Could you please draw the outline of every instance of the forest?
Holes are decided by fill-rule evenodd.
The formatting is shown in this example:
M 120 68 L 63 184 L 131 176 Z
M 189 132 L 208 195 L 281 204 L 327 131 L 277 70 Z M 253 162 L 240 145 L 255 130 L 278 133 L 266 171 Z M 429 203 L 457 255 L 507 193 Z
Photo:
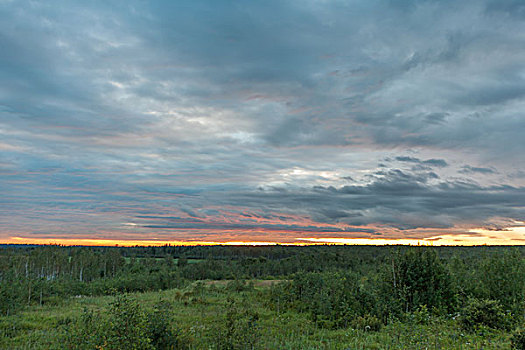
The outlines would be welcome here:
M 373 246 L 330 245 L 304 246 L 193 246 L 131 247 L 76 247 L 53 245 L 0 245 L 0 348 L 13 349 L 352 349 L 525 349 L 525 247 L 486 246 L 466 247 Z

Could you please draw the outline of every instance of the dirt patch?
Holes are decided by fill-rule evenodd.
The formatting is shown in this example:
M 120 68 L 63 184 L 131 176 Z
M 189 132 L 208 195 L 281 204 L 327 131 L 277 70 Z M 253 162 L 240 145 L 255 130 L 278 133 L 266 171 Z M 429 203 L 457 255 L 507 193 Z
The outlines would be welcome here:
M 269 287 L 275 284 L 283 282 L 285 282 L 288 280 L 246 280 L 247 283 L 252 283 L 256 287 Z M 229 283 L 233 281 L 234 280 L 214 280 L 210 281 L 206 281 L 205 284 L 206 285 L 225 286 Z
M 254 285 L 260 287 L 268 287 L 278 283 L 285 282 L 288 280 L 258 280 L 254 282 Z

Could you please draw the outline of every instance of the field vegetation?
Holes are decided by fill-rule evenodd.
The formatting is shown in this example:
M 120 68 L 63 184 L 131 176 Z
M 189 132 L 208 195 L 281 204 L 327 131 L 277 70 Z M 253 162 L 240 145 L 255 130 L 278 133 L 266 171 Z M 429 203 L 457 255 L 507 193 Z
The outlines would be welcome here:
M 375 246 L 240 247 L 214 246 L 180 247 L 131 247 L 3 246 L 0 252 L 0 348 L 11 349 L 494 349 L 525 349 L 525 249 L 518 247 L 421 247 Z

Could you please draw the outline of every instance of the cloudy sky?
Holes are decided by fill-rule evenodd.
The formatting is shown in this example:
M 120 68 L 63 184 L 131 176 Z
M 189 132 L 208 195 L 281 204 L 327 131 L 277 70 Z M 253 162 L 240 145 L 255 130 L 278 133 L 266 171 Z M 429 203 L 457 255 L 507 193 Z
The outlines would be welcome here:
M 525 4 L 522 0 L 448 1 L 397 1 L 389 0 L 333 1 L 312 0 L 290 1 L 0 1 L 0 242 L 263 242 L 306 243 L 310 242 L 475 244 L 525 244 Z

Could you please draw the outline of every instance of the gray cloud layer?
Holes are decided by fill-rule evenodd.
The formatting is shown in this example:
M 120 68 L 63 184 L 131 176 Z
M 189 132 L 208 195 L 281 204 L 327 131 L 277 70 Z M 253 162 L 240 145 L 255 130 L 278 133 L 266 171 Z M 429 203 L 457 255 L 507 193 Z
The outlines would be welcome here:
M 0 2 L 0 201 L 0 229 L 3 239 L 13 235 L 36 235 L 126 237 L 199 239 L 227 231 L 256 230 L 294 236 L 301 232 L 363 233 L 375 235 L 406 230 L 512 226 L 525 219 L 523 156 L 525 149 L 525 37 L 525 8 L 520 1 L 384 1 L 306 1 L 204 2 L 184 1 L 147 3 L 137 1 L 76 3 L 56 1 Z M 262 217 L 239 222 L 245 208 Z M 294 222 L 284 224 L 280 212 Z M 180 217 L 179 222 L 161 217 Z

